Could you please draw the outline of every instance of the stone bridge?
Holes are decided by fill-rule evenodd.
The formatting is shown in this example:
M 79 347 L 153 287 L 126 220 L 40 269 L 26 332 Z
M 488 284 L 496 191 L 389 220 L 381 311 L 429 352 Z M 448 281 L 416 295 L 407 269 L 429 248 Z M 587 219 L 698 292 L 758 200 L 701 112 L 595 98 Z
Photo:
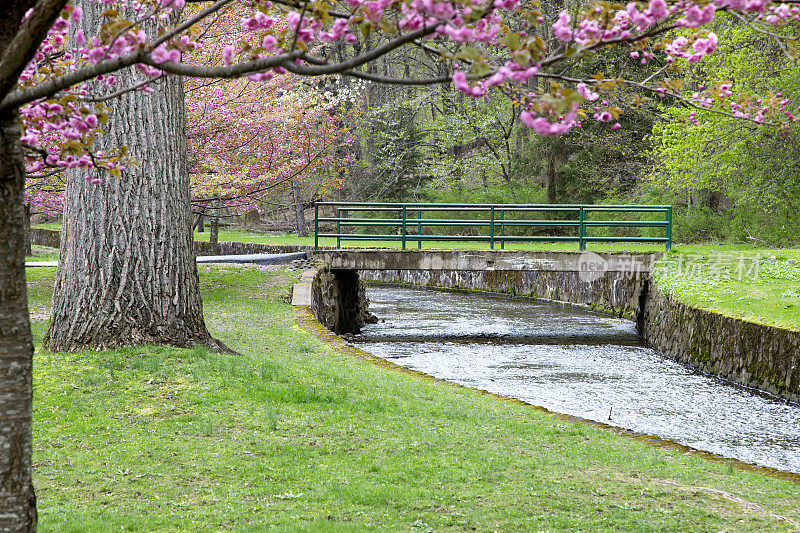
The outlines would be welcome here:
M 368 249 L 339 249 L 308 252 L 312 260 L 321 265 L 316 274 L 308 278 L 296 288 L 296 305 L 311 305 L 317 319 L 336 333 L 357 332 L 370 317 L 362 281 L 377 281 L 421 287 L 489 291 L 588 306 L 623 317 L 638 319 L 641 301 L 646 291 L 650 271 L 661 254 L 463 250 L 421 250 L 411 251 Z

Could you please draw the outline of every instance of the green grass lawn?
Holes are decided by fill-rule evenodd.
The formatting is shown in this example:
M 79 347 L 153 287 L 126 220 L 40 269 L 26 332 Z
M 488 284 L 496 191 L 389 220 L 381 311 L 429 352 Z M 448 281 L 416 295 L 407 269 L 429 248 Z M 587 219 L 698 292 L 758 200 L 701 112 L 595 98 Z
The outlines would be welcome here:
M 34 370 L 34 473 L 42 531 L 257 531 L 273 527 L 285 531 L 443 530 L 516 531 L 790 531 L 800 524 L 800 488 L 798 484 L 676 450 L 652 447 L 638 440 L 552 415 L 514 402 L 387 368 L 335 340 L 330 345 L 305 330 L 283 299 L 298 274 L 276 269 L 200 266 L 200 273 L 207 325 L 212 332 L 243 356 L 220 355 L 197 349 L 150 347 L 70 354 L 36 351 Z M 44 331 L 55 269 L 28 269 L 35 339 L 38 347 Z
M 31 248 L 32 255 L 26 257 L 26 261 L 54 261 L 58 260 L 58 255 L 59 251 L 58 249 L 35 245 L 32 245 Z
M 775 325 L 794 330 L 800 331 L 800 249 L 763 249 L 741 246 L 707 246 L 694 245 L 678 247 L 659 262 L 659 267 L 653 275 L 660 290 L 689 305 L 763 324 Z
M 300 237 L 294 234 L 260 234 L 237 230 L 220 230 L 219 235 L 219 241 L 244 242 L 289 246 L 314 246 L 314 236 Z M 602 251 L 610 251 L 614 250 L 647 253 L 664 251 L 664 246 L 656 244 L 626 244 L 590 243 L 587 249 Z M 578 251 L 578 243 L 509 243 L 505 245 L 505 250 Z M 422 249 L 454 249 L 489 250 L 491 245 L 487 242 L 454 241 L 422 241 Z M 402 245 L 401 241 L 385 240 L 344 240 L 340 243 L 342 247 L 373 248 L 395 248 L 400 249 Z M 335 247 L 337 243 L 335 238 L 319 238 L 319 245 Z M 195 231 L 194 236 L 196 241 L 209 241 L 209 232 L 200 233 Z M 418 243 L 410 237 L 407 241 L 407 250 L 418 250 Z M 494 249 L 500 251 L 500 244 L 497 240 Z

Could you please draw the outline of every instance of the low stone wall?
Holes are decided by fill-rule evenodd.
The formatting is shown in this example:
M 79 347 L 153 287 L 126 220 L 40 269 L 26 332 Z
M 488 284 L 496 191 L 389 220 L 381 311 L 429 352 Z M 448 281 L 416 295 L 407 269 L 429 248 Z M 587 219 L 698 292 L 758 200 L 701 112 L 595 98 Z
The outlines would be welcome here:
M 656 287 L 650 286 L 645 300 L 639 329 L 645 341 L 655 349 L 668 354 L 673 358 L 701 370 L 749 387 L 756 388 L 794 402 L 800 402 L 800 333 L 776 327 L 762 325 L 690 307 L 662 294 Z
M 267 254 L 290 253 L 308 251 L 314 250 L 314 246 L 284 245 L 270 245 L 254 243 L 230 242 L 220 242 L 213 246 L 210 242 L 195 241 L 196 254 L 199 256 L 210 255 L 235 255 L 258 254 L 264 253 Z
M 30 228 L 29 233 L 31 244 L 36 245 L 54 248 L 60 248 L 60 231 L 35 228 Z
M 557 271 L 442 271 L 420 270 L 360 270 L 361 280 L 400 284 L 408 286 L 503 293 L 515 296 L 546 299 L 582 305 L 618 316 L 635 320 L 639 310 L 643 281 L 622 272 L 607 272 L 592 282 L 582 282 L 577 272 Z
M 313 246 L 283 245 L 269 245 L 253 243 L 231 242 L 220 242 L 215 245 L 207 242 L 195 241 L 196 255 L 238 255 L 268 253 L 289 253 L 314 250 Z M 60 231 L 34 228 L 30 230 L 31 243 L 36 245 L 59 248 L 60 244 Z M 320 249 L 330 249 L 330 247 L 320 247 Z

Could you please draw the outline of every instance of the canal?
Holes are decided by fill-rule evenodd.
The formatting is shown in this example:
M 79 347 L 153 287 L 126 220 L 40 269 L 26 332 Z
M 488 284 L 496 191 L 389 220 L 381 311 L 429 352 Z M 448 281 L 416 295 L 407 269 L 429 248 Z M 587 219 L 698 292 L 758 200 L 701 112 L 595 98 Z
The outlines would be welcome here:
M 370 308 L 382 321 L 368 326 L 353 340 L 359 348 L 395 363 L 449 381 L 511 397 L 557 412 L 624 428 L 749 463 L 800 474 L 800 407 L 691 369 L 642 344 L 632 322 L 573 307 L 488 294 L 443 292 L 372 285 L 369 289 Z

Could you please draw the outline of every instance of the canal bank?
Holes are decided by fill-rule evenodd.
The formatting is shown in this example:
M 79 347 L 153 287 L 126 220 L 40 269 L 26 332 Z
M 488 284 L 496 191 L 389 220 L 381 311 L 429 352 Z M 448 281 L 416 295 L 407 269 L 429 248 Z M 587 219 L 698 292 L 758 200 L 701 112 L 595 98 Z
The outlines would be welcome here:
M 799 485 L 674 450 L 659 448 L 467 389 L 391 371 L 325 346 L 307 333 L 282 299 L 297 275 L 291 272 L 232 266 L 200 266 L 206 321 L 213 334 L 243 355 L 210 354 L 204 351 L 151 347 L 73 354 L 35 353 L 35 474 L 42 530 L 113 530 L 283 529 L 383 531 L 790 531 L 800 523 Z M 32 309 L 49 307 L 55 269 L 30 270 Z M 47 323 L 34 321 L 34 333 L 40 340 Z
M 504 293 L 516 296 L 557 301 L 571 305 L 580 305 L 637 321 L 639 332 L 650 345 L 677 360 L 745 386 L 756 388 L 794 402 L 800 402 L 800 331 L 787 327 L 781 327 L 689 305 L 684 295 L 672 296 L 670 287 L 664 287 L 642 276 L 633 276 L 620 272 L 609 272 L 589 281 L 582 279 L 579 272 L 437 271 L 415 270 L 360 270 L 360 276 L 364 280 L 418 287 Z M 198 253 L 240 254 L 249 253 L 279 253 L 310 250 L 311 246 L 277 246 L 247 243 L 220 243 L 215 248 L 207 243 L 196 242 Z M 30 233 L 34 244 L 58 247 L 58 231 L 35 229 Z M 341 315 L 334 319 L 328 310 L 329 325 L 349 322 Z M 345 304 L 363 314 L 360 297 L 356 295 L 355 304 Z M 797 288 L 785 290 L 796 300 L 800 295 Z M 331 296 L 338 297 L 338 292 L 330 292 L 324 305 L 330 308 Z M 790 300 L 781 304 L 788 308 L 795 306 Z M 709 247 L 710 251 L 719 250 L 725 251 L 726 247 Z M 784 266 L 792 262 L 797 266 L 797 258 L 790 258 Z M 693 258 L 701 249 L 692 251 Z M 782 251 L 774 251 L 779 257 Z

